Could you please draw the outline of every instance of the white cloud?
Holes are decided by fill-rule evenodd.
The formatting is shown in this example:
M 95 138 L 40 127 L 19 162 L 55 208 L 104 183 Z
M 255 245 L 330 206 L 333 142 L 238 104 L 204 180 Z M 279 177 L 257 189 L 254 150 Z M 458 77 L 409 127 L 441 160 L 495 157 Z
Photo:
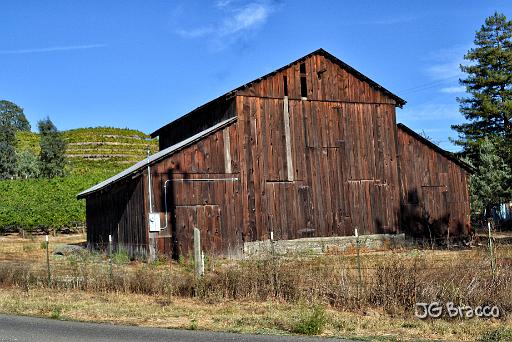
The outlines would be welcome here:
M 391 25 L 409 23 L 417 20 L 419 16 L 404 16 L 400 17 L 396 16 L 398 17 L 393 17 L 385 18 L 367 22 L 367 24 L 384 25 Z
M 229 17 L 224 20 L 223 25 L 219 28 L 219 33 L 221 36 L 230 35 L 238 32 L 242 30 L 250 29 L 260 24 L 264 23 L 267 19 L 270 12 L 270 7 L 261 3 L 251 3 L 237 11 L 233 17 Z
M 220 8 L 225 7 L 231 4 L 232 2 L 232 0 L 218 0 L 215 2 L 215 6 Z
M 429 103 L 431 104 L 415 105 L 407 106 L 402 110 L 397 113 L 404 121 L 404 122 L 415 121 L 432 121 L 433 124 L 437 123 L 441 120 L 460 119 L 461 115 L 457 104 Z
M 221 11 L 221 19 L 216 23 L 206 25 L 187 29 L 181 28 L 175 32 L 183 38 L 195 39 L 193 38 L 208 38 L 214 41 L 218 45 L 226 45 L 236 40 L 244 33 L 248 33 L 263 25 L 274 10 L 272 3 L 268 1 L 253 1 L 239 6 L 235 1 L 229 0 L 219 0 L 214 4 L 218 11 Z
M 460 69 L 460 65 L 465 63 L 464 58 L 465 53 L 469 50 L 469 46 L 463 45 L 457 45 L 450 48 L 443 49 L 432 53 L 427 58 L 431 63 L 426 71 L 431 78 L 435 80 L 443 80 L 445 79 L 461 77 L 462 73 Z
M 41 48 L 20 49 L 14 50 L 6 50 L 0 51 L 0 54 L 27 54 L 34 53 L 57 52 L 62 51 L 81 50 L 98 48 L 102 48 L 108 46 L 105 44 L 89 44 L 87 45 L 81 45 L 61 46 L 57 46 Z
M 457 93 L 464 93 L 466 90 L 467 89 L 463 86 L 451 86 L 449 87 L 445 87 L 440 89 L 441 92 L 446 93 L 452 94 Z
M 214 32 L 215 30 L 211 27 L 200 27 L 195 29 L 185 30 L 181 29 L 176 31 L 179 35 L 185 38 L 197 38 L 205 36 L 210 34 Z

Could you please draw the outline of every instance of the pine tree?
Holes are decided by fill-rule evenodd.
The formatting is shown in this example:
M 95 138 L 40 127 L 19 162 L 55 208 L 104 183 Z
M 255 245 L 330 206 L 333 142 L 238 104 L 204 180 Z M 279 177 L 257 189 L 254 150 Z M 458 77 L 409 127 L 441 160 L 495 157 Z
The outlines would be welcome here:
M 459 81 L 466 87 L 467 97 L 458 98 L 460 110 L 468 122 L 451 127 L 459 133 L 459 139 L 454 142 L 463 148 L 462 155 L 477 169 L 470 182 L 471 187 L 472 209 L 475 214 L 482 213 L 484 209 L 488 211 L 492 207 L 512 200 L 512 177 L 511 173 L 512 159 L 512 21 L 508 21 L 504 14 L 496 13 L 485 20 L 485 23 L 477 33 L 474 42 L 475 46 L 463 57 L 470 63 L 461 66 L 461 70 L 466 73 L 466 78 Z
M 464 57 L 469 63 L 461 66 L 461 70 L 467 74 L 466 78 L 460 81 L 466 88 L 469 97 L 458 98 L 461 112 L 469 122 L 452 126 L 459 134 L 459 139 L 454 142 L 463 147 L 463 154 L 471 160 L 474 164 L 478 165 L 479 147 L 486 136 L 496 146 L 498 153 L 508 165 L 512 165 L 512 23 L 502 14 L 496 13 L 486 19 L 485 23 L 477 33 L 474 41 L 475 47 L 469 50 Z
M 40 145 L 41 149 L 40 156 L 40 174 L 44 177 L 51 178 L 64 175 L 65 155 L 66 144 L 61 134 L 49 118 L 47 118 L 38 122 L 38 127 L 40 134 Z

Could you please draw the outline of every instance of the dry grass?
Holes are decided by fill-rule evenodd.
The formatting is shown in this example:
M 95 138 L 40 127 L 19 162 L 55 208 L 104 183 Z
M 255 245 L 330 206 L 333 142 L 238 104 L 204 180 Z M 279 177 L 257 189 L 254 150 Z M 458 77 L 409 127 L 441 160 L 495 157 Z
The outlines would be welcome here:
M 200 299 L 171 298 L 163 296 L 117 293 L 102 293 L 98 294 L 80 291 L 57 292 L 44 289 L 34 289 L 27 292 L 17 289 L 3 289 L 0 293 L 0 311 L 6 313 L 83 321 L 88 321 L 156 327 L 266 334 L 288 334 L 299 317 L 305 304 L 292 304 L 279 301 L 256 302 L 252 301 L 222 301 L 206 304 Z M 322 335 L 355 338 L 376 341 L 416 341 L 420 339 L 430 340 L 475 341 L 485 331 L 510 327 L 511 321 L 458 320 L 454 321 L 439 320 L 433 321 L 422 321 L 410 318 L 391 317 L 380 310 L 363 311 L 358 313 L 341 311 L 330 308 L 326 310 L 327 321 Z
M 38 261 L 43 262 L 47 252 L 41 247 L 45 240 L 45 235 L 32 235 L 28 233 L 25 238 L 17 234 L 0 235 L 0 261 L 10 260 L 11 261 Z M 77 244 L 85 242 L 86 238 L 84 234 L 69 234 L 65 235 L 50 236 L 50 251 L 52 252 L 56 246 L 64 244 Z
M 296 331 L 314 331 L 329 336 L 359 337 L 374 340 L 394 341 L 424 339 L 475 341 L 491 329 L 511 328 L 509 313 L 512 309 L 512 263 L 508 262 L 512 252 L 512 247 L 502 246 L 497 249 L 499 269 L 496 278 L 492 277 L 488 255 L 484 249 L 454 251 L 410 250 L 382 253 L 368 253 L 361 256 L 361 284 L 354 255 L 300 256 L 237 261 L 209 259 L 205 276 L 199 279 L 194 276 L 191 264 L 161 261 L 151 264 L 135 262 L 127 264 L 114 264 L 112 270 L 103 255 L 86 253 L 78 256 L 59 257 L 51 256 L 52 281 L 48 287 L 44 251 L 39 248 L 42 237 L 31 241 L 11 236 L 8 247 L 5 240 L 0 241 L 0 248 L 18 258 L 16 263 L 0 262 L 0 310 L 5 312 L 67 319 L 178 328 L 265 333 L 292 333 Z M 498 320 L 470 319 L 444 319 L 424 321 L 414 318 L 414 303 L 431 301 L 452 302 L 459 305 L 498 305 L 505 316 Z M 313 327 L 297 328 L 302 318 L 310 316 L 308 307 L 317 305 L 326 309 L 320 328 Z M 82 237 L 56 237 L 53 245 L 68 241 L 78 242 Z M 26 244 L 35 244 L 39 250 L 27 248 Z

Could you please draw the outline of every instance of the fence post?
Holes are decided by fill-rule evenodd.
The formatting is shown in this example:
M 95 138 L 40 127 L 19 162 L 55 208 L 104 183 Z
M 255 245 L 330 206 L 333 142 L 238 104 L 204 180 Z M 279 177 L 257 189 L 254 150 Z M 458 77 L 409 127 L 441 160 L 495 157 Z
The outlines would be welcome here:
M 47 275 L 48 287 L 50 287 L 51 283 L 51 272 L 50 267 L 49 248 L 49 237 L 48 233 L 45 237 L 46 254 L 47 264 Z
M 356 262 L 358 274 L 357 295 L 358 304 L 359 304 L 361 288 L 362 286 L 361 262 L 360 259 L 360 242 L 359 237 L 358 230 L 359 229 L 355 228 L 356 246 Z
M 198 228 L 194 228 L 193 233 L 194 231 L 194 256 L 195 272 L 196 276 L 201 277 L 204 273 L 204 262 L 202 256 L 200 237 L 200 231 Z
M 491 261 L 491 268 L 493 280 L 495 279 L 496 273 L 496 261 L 495 257 L 493 240 L 491 230 L 491 223 L 489 219 L 488 224 L 488 237 L 489 243 L 488 241 L 489 249 L 489 253 Z
M 273 230 L 270 233 L 270 244 L 271 250 L 272 270 L 272 282 L 274 293 L 274 297 L 278 298 L 279 292 L 278 280 L 277 271 L 276 258 L 275 243 L 273 234 Z
M 109 258 L 109 274 L 111 282 L 113 282 L 113 273 L 112 256 L 112 237 L 110 234 L 109 236 L 108 254 Z

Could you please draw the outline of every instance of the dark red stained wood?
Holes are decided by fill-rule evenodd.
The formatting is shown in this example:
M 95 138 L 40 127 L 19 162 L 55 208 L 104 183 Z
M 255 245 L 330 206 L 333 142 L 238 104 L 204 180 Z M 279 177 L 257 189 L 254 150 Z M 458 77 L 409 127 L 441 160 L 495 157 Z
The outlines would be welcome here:
M 400 157 L 400 197 L 403 209 L 402 218 L 404 229 L 409 229 L 410 235 L 421 236 L 425 235 L 425 224 L 428 223 L 436 237 L 448 237 L 448 229 L 450 237 L 456 237 L 470 233 L 470 222 L 469 199 L 467 188 L 467 172 L 461 167 L 403 130 L 398 128 L 398 145 Z
M 160 146 L 164 148 L 227 118 L 236 116 L 238 120 L 153 164 L 151 169 L 154 210 L 160 214 L 162 224 L 169 227 L 158 234 L 156 243 L 160 252 L 188 256 L 193 248 L 193 228 L 200 228 L 202 235 L 202 247 L 207 254 L 240 256 L 244 242 L 267 239 L 273 231 L 275 239 L 292 239 L 308 237 L 353 235 L 355 227 L 363 234 L 407 232 L 415 235 L 420 225 L 410 220 L 426 213 L 434 220 L 440 220 L 448 214 L 443 235 L 449 228 L 451 236 L 466 234 L 469 228 L 469 207 L 466 170 L 401 130 L 397 130 L 394 99 L 349 72 L 322 55 L 313 55 L 305 59 L 308 94 L 306 99 L 301 98 L 299 62 L 232 94 L 227 98 L 217 100 L 160 131 Z M 106 241 L 110 232 L 128 246 L 142 246 L 132 252 L 146 253 L 149 240 L 146 218 L 148 211 L 147 175 L 144 169 L 139 176 L 116 184 L 102 192 L 87 197 L 88 241 L 93 244 Z M 170 218 L 165 222 L 164 185 L 167 180 L 169 185 L 169 217 L 175 214 L 175 228 Z M 285 103 L 288 103 L 290 132 L 288 151 L 284 116 Z M 283 75 L 287 78 L 288 98 L 284 97 Z M 226 150 L 230 152 L 231 172 L 226 166 Z M 291 158 L 293 178 L 288 176 L 289 154 Z
M 145 256 L 148 241 L 147 238 L 146 220 L 144 202 L 144 181 L 140 176 L 125 182 L 121 182 L 112 187 L 109 191 L 97 193 L 87 197 L 86 206 L 86 212 L 88 232 L 87 235 L 88 243 L 95 248 L 106 248 L 108 243 L 108 236 L 112 235 L 114 243 L 116 247 L 127 251 L 133 255 Z

